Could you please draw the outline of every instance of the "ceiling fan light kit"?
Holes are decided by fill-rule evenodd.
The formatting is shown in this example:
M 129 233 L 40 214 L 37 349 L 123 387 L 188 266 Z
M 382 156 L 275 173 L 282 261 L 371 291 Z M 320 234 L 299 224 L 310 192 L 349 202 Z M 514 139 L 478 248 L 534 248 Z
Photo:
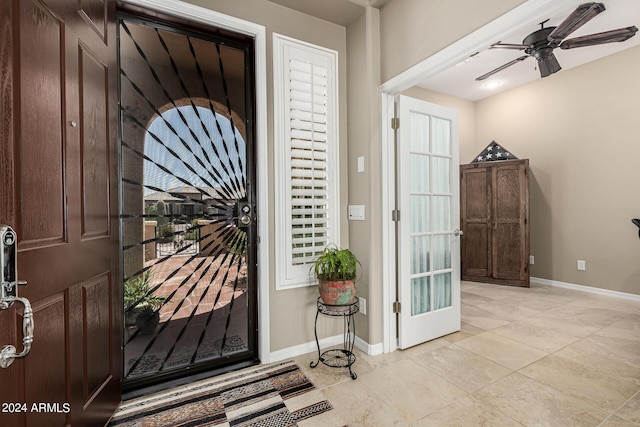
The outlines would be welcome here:
M 566 40 L 564 39 L 606 9 L 603 3 L 592 2 L 579 5 L 565 20 L 556 27 L 543 27 L 548 19 L 540 24 L 541 28 L 525 37 L 521 45 L 515 44 L 504 44 L 499 42 L 492 45 L 491 48 L 496 48 L 522 50 L 527 54 L 517 58 L 481 76 L 477 77 L 475 81 L 481 81 L 529 57 L 536 58 L 541 77 L 546 77 L 561 70 L 561 66 L 553 53 L 554 48 L 570 49 L 615 42 L 622 42 L 634 36 L 639 29 L 635 26 L 630 26 L 613 30 L 588 35 Z

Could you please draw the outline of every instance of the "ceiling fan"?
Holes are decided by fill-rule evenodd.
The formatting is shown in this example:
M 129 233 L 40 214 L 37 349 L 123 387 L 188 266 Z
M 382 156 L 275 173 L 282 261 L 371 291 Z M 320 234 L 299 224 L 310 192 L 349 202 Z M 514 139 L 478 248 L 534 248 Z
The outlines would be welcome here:
M 631 26 L 564 40 L 569 35 L 606 9 L 603 3 L 592 2 L 579 5 L 565 20 L 556 27 L 543 27 L 548 19 L 540 24 L 542 28 L 525 37 L 522 44 L 509 44 L 497 42 L 490 47 L 520 50 L 524 51 L 526 54 L 495 69 L 481 76 L 477 77 L 475 81 L 481 81 L 509 67 L 530 57 L 534 57 L 537 61 L 541 77 L 546 77 L 562 69 L 553 53 L 554 48 L 569 49 L 615 42 L 622 42 L 634 36 L 638 30 L 636 26 Z

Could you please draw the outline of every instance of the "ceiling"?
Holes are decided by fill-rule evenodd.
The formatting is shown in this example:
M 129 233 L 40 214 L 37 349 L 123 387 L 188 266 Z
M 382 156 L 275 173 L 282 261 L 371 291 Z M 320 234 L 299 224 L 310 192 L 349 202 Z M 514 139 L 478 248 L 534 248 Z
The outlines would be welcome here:
M 507 49 L 488 49 L 476 53 L 471 60 L 459 62 L 463 63 L 419 81 L 417 85 L 426 89 L 472 101 L 476 101 L 539 79 L 540 75 L 533 58 L 529 58 L 506 69 L 481 82 L 476 82 L 475 78 L 523 55 L 523 51 Z M 268 0 L 274 3 L 344 26 L 353 21 L 362 11 L 366 4 L 380 8 L 392 0 Z M 634 25 L 640 28 L 640 0 L 603 0 L 606 10 L 567 37 L 567 39 L 580 36 Z M 640 45 L 640 34 L 622 43 L 613 43 L 567 50 L 555 49 L 554 53 L 562 68 L 559 73 L 589 62 L 635 46 Z M 540 28 L 539 22 L 549 19 L 544 27 L 557 26 L 574 10 L 575 5 L 564 10 L 542 18 L 537 17 L 527 23 L 525 19 L 505 37 L 493 42 L 520 44 L 527 35 Z M 484 87 L 491 82 L 499 82 L 498 86 L 491 89 Z
M 474 79 L 525 54 L 521 51 L 509 49 L 488 49 L 478 53 L 472 58 L 422 81 L 417 85 L 423 88 L 469 100 L 476 101 L 525 84 L 541 78 L 534 58 L 528 58 L 498 73 L 483 81 L 478 82 Z M 570 39 L 576 37 L 634 25 L 640 28 L 640 0 L 604 0 L 606 10 L 595 17 L 565 39 Z M 620 51 L 640 45 L 640 33 L 623 43 L 610 43 L 601 45 L 563 50 L 558 48 L 553 51 L 562 68 L 559 73 Z M 539 22 L 526 22 L 514 31 L 512 35 L 496 42 L 520 44 L 528 34 L 540 28 Z M 575 9 L 570 6 L 568 9 L 545 18 L 550 18 L 544 27 L 557 26 Z M 500 84 L 496 87 L 488 88 L 484 86 L 491 82 Z M 553 74 L 545 79 L 553 79 Z

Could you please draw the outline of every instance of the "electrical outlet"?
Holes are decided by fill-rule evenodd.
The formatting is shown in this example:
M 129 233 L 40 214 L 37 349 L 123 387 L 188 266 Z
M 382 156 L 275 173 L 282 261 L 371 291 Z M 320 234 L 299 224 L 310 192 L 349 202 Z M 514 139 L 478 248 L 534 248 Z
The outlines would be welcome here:
M 535 263 L 534 255 L 530 255 L 529 258 L 529 264 L 534 265 L 532 264 L 536 264 Z
M 363 314 L 364 315 L 366 315 L 366 299 L 362 297 L 358 297 L 359 312 Z
M 577 260 L 577 270 L 584 271 L 586 270 L 586 264 L 585 260 Z

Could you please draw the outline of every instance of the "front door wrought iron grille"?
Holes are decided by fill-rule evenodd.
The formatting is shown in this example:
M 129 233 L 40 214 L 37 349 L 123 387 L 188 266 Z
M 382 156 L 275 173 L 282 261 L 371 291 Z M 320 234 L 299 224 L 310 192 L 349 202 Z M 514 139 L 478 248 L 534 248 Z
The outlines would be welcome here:
M 256 212 L 255 196 L 253 39 L 213 29 L 198 28 L 122 13 L 118 18 L 120 80 L 121 205 L 124 312 L 124 389 L 131 389 L 230 364 L 257 359 Z

